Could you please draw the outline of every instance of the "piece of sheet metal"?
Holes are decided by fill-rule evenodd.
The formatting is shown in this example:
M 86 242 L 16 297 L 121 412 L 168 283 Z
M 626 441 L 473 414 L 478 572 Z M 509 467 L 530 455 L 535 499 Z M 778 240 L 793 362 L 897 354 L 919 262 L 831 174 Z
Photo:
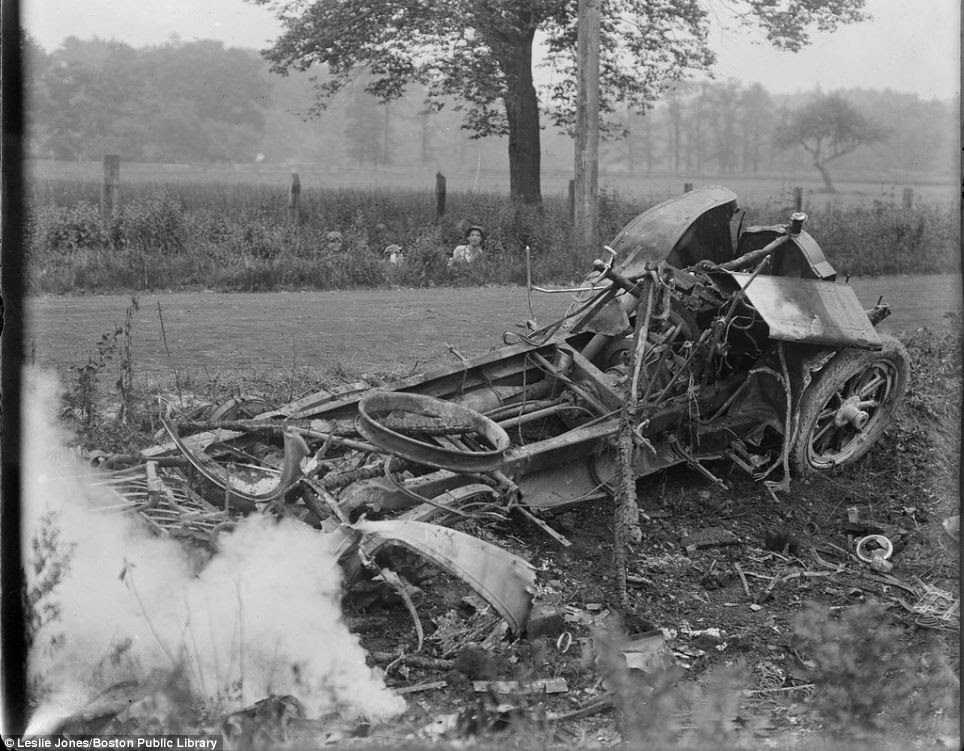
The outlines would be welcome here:
M 499 612 L 514 632 L 520 633 L 527 623 L 535 589 L 535 570 L 527 561 L 501 548 L 460 531 L 427 523 L 412 521 L 385 520 L 381 521 L 362 521 L 352 525 L 351 529 L 364 535 L 360 546 L 367 555 L 372 556 L 381 545 L 394 544 L 401 545 L 427 558 L 464 581 Z
M 631 332 L 632 328 L 627 313 L 618 300 L 612 299 L 604 305 L 588 323 L 584 328 L 588 331 L 595 334 L 603 334 L 607 336 L 623 336 Z
M 798 235 L 794 236 L 772 256 L 770 275 L 792 278 L 802 277 L 832 281 L 836 280 L 836 270 L 828 261 L 823 251 L 814 238 L 805 231 L 801 231 Z M 772 225 L 768 226 L 751 226 L 741 235 L 736 255 L 740 255 L 764 247 L 771 241 L 785 234 L 786 225 Z
M 632 276 L 642 273 L 646 263 L 664 260 L 678 269 L 704 259 L 719 263 L 730 259 L 733 250 L 729 222 L 738 209 L 736 194 L 722 186 L 705 186 L 665 201 L 640 214 L 619 233 L 610 245 L 617 253 L 617 266 L 623 275 Z
M 750 284 L 751 274 L 734 272 L 728 275 L 745 291 L 746 298 L 760 314 L 769 327 L 771 339 L 784 341 L 847 346 L 869 349 L 881 349 L 882 342 L 852 288 L 846 285 L 818 280 L 785 278 L 759 275 Z

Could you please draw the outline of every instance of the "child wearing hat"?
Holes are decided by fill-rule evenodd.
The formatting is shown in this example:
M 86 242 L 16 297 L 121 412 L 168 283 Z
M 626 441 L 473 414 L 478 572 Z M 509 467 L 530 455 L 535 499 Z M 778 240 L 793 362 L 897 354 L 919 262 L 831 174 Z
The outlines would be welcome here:
M 454 249 L 452 257 L 449 262 L 450 267 L 457 263 L 472 263 L 480 258 L 483 252 L 482 244 L 484 240 L 484 232 L 482 228 L 478 226 L 471 226 L 467 229 L 465 237 L 466 243 L 458 246 Z

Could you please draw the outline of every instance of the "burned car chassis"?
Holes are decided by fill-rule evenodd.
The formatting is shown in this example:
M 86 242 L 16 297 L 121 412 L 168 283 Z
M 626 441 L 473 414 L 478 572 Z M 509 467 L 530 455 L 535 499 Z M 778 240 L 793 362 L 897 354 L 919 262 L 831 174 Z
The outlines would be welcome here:
M 746 228 L 734 194 L 725 188 L 707 186 L 642 213 L 619 234 L 561 320 L 496 349 L 447 368 L 378 388 L 362 383 L 311 395 L 267 412 L 238 399 L 211 411 L 162 418 L 171 442 L 142 451 L 133 466 L 107 460 L 115 486 L 157 530 L 209 535 L 240 513 L 268 512 L 297 518 L 340 538 L 342 559 L 350 580 L 373 568 L 404 590 L 404 583 L 376 560 L 383 545 L 403 545 L 464 579 L 518 631 L 525 629 L 535 572 L 522 560 L 453 526 L 520 514 L 562 543 L 567 541 L 539 517 L 542 512 L 612 495 L 627 512 L 628 527 L 636 526 L 635 479 L 683 463 L 721 484 L 704 462 L 725 457 L 775 490 L 787 485 L 791 472 L 808 473 L 848 464 L 864 456 L 886 427 L 909 381 L 907 357 L 898 343 L 878 335 L 873 326 L 888 314 L 885 305 L 864 312 L 851 288 L 835 283 L 835 273 L 797 214 L 787 226 Z

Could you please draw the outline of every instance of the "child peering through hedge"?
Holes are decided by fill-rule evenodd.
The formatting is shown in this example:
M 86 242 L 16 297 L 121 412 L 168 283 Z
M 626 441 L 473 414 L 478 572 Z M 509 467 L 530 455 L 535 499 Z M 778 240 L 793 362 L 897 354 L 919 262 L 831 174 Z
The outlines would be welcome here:
M 481 227 L 473 225 L 468 228 L 465 235 L 466 243 L 458 246 L 454 249 L 452 257 L 448 263 L 449 267 L 463 263 L 472 263 L 480 259 L 483 253 L 484 231 Z

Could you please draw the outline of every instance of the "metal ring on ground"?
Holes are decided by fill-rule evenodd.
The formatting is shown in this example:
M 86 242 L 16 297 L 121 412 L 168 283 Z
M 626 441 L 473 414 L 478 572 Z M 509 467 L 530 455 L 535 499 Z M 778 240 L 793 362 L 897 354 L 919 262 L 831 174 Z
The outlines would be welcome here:
M 411 461 L 457 472 L 487 472 L 499 467 L 510 444 L 509 436 L 502 427 L 480 413 L 458 404 L 423 395 L 394 392 L 383 392 L 364 397 L 358 404 L 358 430 L 369 440 L 381 448 Z M 413 424 L 433 424 L 443 428 L 448 424 L 459 426 L 459 430 L 452 435 L 472 436 L 475 443 L 488 445 L 483 448 L 472 448 L 449 441 L 450 445 L 443 445 L 443 441 L 431 441 L 427 435 L 419 435 L 417 426 L 407 435 L 382 423 L 391 417 L 404 422 L 405 417 L 411 417 Z
M 889 559 L 893 552 L 893 544 L 886 536 L 874 534 L 866 536 L 857 541 L 855 548 L 855 555 L 862 561 L 869 563 L 876 557 L 881 557 L 885 560 Z M 863 550 L 868 545 L 873 542 L 884 550 L 882 555 L 876 556 Z

